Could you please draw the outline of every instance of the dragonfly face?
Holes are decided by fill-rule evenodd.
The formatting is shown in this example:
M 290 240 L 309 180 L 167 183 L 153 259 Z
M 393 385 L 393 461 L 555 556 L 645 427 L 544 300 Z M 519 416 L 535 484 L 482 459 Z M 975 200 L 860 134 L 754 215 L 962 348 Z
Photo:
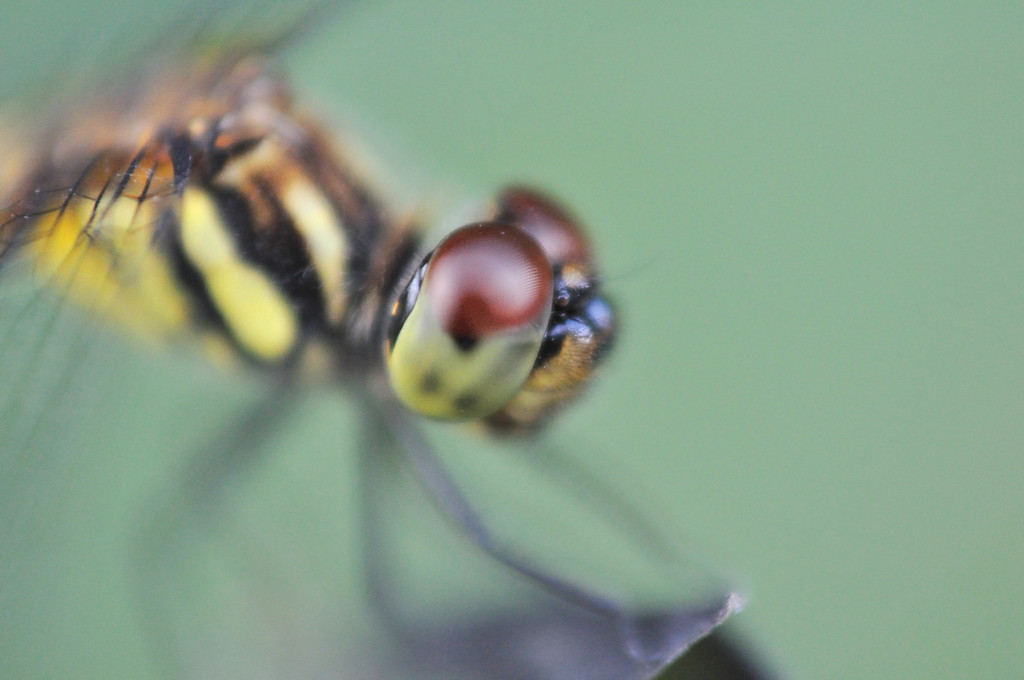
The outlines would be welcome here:
M 387 367 L 397 395 L 409 408 L 424 415 L 449 420 L 484 418 L 492 428 L 505 430 L 534 428 L 577 395 L 611 344 L 614 333 L 614 314 L 601 293 L 583 232 L 566 212 L 535 192 L 517 187 L 500 196 L 494 221 L 468 226 L 453 232 L 424 260 L 391 309 L 387 342 Z

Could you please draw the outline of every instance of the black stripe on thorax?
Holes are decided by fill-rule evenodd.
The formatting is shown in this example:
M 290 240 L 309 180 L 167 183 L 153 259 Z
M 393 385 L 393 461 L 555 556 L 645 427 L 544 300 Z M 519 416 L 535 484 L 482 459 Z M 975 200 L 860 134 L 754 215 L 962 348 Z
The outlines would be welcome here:
M 342 226 L 348 246 L 348 254 L 344 279 L 349 311 L 353 312 L 362 306 L 362 301 L 380 285 L 380 281 L 374 279 L 373 262 L 391 226 L 382 206 L 366 185 L 360 180 L 314 136 L 295 149 L 296 157 L 307 176 L 314 179 L 318 187 L 331 204 Z
M 272 186 L 255 176 L 251 185 L 258 195 L 249 197 L 242 191 L 229 187 L 214 185 L 203 187 L 217 203 L 222 218 L 241 257 L 261 270 L 286 294 L 298 312 L 301 326 L 305 332 L 326 330 L 325 304 L 320 281 L 310 257 L 308 244 L 302 234 L 298 232 L 291 217 L 283 207 Z M 261 201 L 271 212 L 270 222 L 262 225 L 255 222 L 252 201 Z

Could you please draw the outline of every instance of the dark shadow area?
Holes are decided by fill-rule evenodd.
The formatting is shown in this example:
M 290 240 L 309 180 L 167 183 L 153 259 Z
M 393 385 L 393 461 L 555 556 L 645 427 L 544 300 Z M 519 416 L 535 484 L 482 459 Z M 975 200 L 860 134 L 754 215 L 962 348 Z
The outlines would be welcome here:
M 696 644 L 682 657 L 668 668 L 664 674 L 660 676 L 660 680 L 783 680 L 783 676 L 766 665 L 763 659 L 757 658 L 756 652 L 737 640 L 735 635 L 726 632 L 716 631 Z

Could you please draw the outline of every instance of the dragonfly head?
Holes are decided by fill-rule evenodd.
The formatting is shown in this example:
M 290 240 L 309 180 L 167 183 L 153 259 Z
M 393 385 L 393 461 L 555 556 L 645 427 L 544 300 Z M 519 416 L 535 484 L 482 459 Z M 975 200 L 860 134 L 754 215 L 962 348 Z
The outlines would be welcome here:
M 509 431 L 534 429 L 579 395 L 612 343 L 616 328 L 614 309 L 601 292 L 588 240 L 573 216 L 551 200 L 533 190 L 515 187 L 502 193 L 489 220 L 468 225 L 451 232 L 424 260 L 391 306 L 385 353 L 390 382 L 399 399 L 411 410 L 429 417 L 451 421 L 484 420 L 491 429 Z

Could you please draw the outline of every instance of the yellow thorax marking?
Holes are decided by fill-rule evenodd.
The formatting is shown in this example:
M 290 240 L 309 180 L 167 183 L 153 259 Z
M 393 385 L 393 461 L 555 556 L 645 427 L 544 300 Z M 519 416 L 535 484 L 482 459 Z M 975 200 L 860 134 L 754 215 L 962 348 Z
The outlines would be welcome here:
M 243 260 L 239 255 L 211 197 L 203 189 L 187 186 L 182 197 L 181 216 L 181 240 L 184 253 L 201 274 L 211 297 L 231 332 L 240 345 L 255 357 L 269 361 L 280 359 L 292 349 L 298 337 L 298 319 L 286 297 L 263 271 Z
M 295 227 L 304 238 L 312 261 L 321 282 L 327 319 L 334 324 L 341 323 L 346 304 L 346 293 L 344 285 L 344 276 L 347 253 L 347 242 L 332 207 L 321 191 L 302 175 L 297 175 L 288 180 L 282 191 L 281 200 L 293 220 Z

